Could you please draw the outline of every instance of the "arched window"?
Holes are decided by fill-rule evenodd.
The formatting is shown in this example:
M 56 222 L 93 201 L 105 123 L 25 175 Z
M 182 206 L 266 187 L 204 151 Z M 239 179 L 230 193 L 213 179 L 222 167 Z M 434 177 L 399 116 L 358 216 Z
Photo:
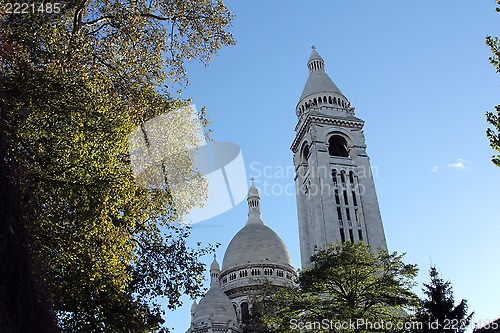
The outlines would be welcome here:
M 303 163 L 307 163 L 310 152 L 309 145 L 306 143 L 303 147 L 301 156 L 301 160 Z
M 241 305 L 241 319 L 243 324 L 244 324 L 248 323 L 249 317 L 249 308 L 248 303 L 244 302 L 242 302 Z
M 329 145 L 328 149 L 331 156 L 347 157 L 349 157 L 347 143 L 346 139 L 339 135 L 332 135 L 329 140 Z
M 328 100 L 329 104 L 333 104 L 333 101 L 330 95 L 328 98 Z
M 354 184 L 354 173 L 355 172 L 351 171 L 349 173 L 349 179 L 351 184 Z

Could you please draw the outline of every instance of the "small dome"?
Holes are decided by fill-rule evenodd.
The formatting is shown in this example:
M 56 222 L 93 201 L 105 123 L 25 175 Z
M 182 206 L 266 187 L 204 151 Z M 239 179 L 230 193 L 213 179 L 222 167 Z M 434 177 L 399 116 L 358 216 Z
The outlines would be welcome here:
M 262 223 L 247 223 L 232 239 L 226 250 L 222 265 L 223 271 L 241 266 L 245 266 L 249 264 L 271 264 L 283 266 L 293 269 L 292 263 L 289 252 L 282 240 L 273 230 Z
M 213 284 L 210 289 L 194 309 L 193 318 L 193 323 L 195 326 L 203 323 L 207 324 L 209 320 L 213 323 L 227 323 L 231 320 L 235 324 L 237 321 L 236 314 L 232 303 L 226 294 L 224 294 L 218 284 Z

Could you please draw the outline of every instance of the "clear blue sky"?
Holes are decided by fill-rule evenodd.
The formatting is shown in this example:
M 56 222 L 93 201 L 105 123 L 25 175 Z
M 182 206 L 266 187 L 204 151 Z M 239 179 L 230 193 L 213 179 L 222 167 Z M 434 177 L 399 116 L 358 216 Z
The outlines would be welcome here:
M 430 263 L 435 264 L 444 278 L 452 281 L 456 299 L 467 298 L 476 322 L 500 318 L 500 240 L 499 206 L 500 170 L 490 162 L 492 151 L 485 136 L 486 123 L 484 113 L 500 103 L 500 77 L 488 62 L 489 50 L 484 41 L 486 35 L 500 35 L 500 14 L 495 13 L 495 1 L 443 1 L 425 0 L 417 2 L 380 0 L 373 1 L 230 1 L 226 3 L 236 16 L 232 30 L 238 45 L 223 49 L 208 67 L 195 63 L 189 66 L 190 84 L 182 95 L 191 98 L 198 107 L 207 106 L 214 140 L 233 142 L 241 146 L 249 178 L 257 175 L 267 166 L 279 173 L 257 179 L 275 185 L 276 190 L 293 182 L 293 173 L 279 174 L 292 165 L 291 145 L 296 122 L 295 107 L 308 76 L 306 64 L 313 43 L 326 62 L 326 71 L 356 109 L 356 115 L 365 120 L 365 133 L 372 166 L 377 169 L 375 182 L 389 249 L 401 253 L 406 251 L 406 262 L 419 264 L 418 282 L 427 282 Z M 263 220 L 280 235 L 289 248 L 295 267 L 300 265 L 295 196 L 269 192 L 262 195 Z M 222 243 L 217 253 L 220 261 L 230 240 L 246 221 L 247 207 L 244 201 L 232 210 L 194 226 L 191 241 Z M 175 328 L 174 332 L 184 332 L 189 326 L 191 301 L 186 298 L 186 306 L 166 315 L 167 326 Z

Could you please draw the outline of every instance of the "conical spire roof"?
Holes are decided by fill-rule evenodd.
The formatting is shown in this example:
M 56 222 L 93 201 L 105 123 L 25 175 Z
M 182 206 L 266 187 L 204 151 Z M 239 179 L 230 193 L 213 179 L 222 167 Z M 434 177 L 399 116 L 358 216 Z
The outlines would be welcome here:
M 216 258 L 216 256 L 214 253 L 214 258 L 212 263 L 210 267 L 210 271 L 220 271 L 220 268 Z
M 308 63 L 314 60 L 319 60 L 324 61 L 323 59 L 316 50 L 316 48 L 314 45 L 310 48 L 312 48 L 312 51 L 310 57 L 308 61 Z
M 333 93 L 339 94 L 343 96 L 342 92 L 340 90 L 326 73 L 323 59 L 316 50 L 316 49 L 313 45 L 311 54 L 308 63 L 308 67 L 310 71 L 309 76 L 300 98 L 300 101 L 311 95 L 322 92 Z

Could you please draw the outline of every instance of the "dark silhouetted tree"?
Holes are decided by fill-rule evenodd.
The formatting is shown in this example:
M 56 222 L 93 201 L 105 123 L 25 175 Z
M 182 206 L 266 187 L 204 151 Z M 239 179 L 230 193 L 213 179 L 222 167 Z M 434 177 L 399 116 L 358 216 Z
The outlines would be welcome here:
M 458 305 L 455 304 L 451 282 L 445 281 L 439 276 L 437 269 L 434 266 L 430 268 L 430 276 L 431 280 L 429 284 L 424 284 L 423 292 L 427 297 L 421 301 L 421 305 L 416 316 L 417 322 L 422 324 L 420 332 L 453 333 L 463 333 L 470 324 L 473 312 L 468 314 L 468 308 L 466 299 L 462 299 Z

